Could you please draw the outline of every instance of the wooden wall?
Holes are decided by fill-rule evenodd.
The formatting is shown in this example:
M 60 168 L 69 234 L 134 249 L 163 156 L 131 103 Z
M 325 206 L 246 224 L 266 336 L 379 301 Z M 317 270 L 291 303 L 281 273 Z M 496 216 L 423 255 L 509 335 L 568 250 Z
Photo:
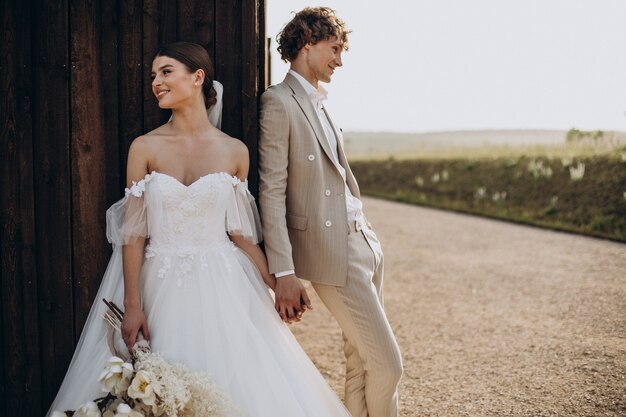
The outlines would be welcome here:
M 251 156 L 251 187 L 256 190 L 257 105 L 259 93 L 265 86 L 264 0 L 5 0 L 0 3 L 0 82 L 1 164 L 0 247 L 1 257 L 0 336 L 0 416 L 41 416 L 47 411 L 65 372 L 110 254 L 105 237 L 105 209 L 123 195 L 126 155 L 132 139 L 164 122 L 170 116 L 158 109 L 150 87 L 151 58 L 159 45 L 178 40 L 198 42 L 207 48 L 216 65 L 216 78 L 225 85 L 223 130 L 247 143 Z

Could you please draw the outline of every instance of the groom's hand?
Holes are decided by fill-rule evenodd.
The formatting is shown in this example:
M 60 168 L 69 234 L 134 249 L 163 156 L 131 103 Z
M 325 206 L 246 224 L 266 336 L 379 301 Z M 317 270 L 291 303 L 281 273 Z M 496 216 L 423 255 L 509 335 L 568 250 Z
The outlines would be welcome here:
M 305 288 L 295 274 L 291 274 L 277 278 L 275 294 L 275 307 L 282 320 L 288 323 L 300 320 L 302 315 L 306 309 L 312 309 L 311 303 Z

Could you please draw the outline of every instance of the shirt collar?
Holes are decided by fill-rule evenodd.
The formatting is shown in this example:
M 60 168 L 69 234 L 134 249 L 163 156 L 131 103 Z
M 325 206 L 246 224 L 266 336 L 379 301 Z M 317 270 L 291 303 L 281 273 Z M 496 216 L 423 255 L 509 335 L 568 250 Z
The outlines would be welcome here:
M 288 72 L 292 75 L 297 79 L 302 86 L 314 105 L 320 110 L 322 101 L 327 99 L 328 92 L 321 85 L 316 89 L 311 83 L 298 73 L 291 68 Z

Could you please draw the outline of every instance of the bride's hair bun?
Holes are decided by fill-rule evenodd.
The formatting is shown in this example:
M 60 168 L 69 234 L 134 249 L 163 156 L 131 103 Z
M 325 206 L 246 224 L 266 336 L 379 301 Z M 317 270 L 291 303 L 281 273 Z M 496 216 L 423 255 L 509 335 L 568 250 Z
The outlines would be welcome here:
M 203 85 L 203 90 L 206 108 L 208 109 L 212 106 L 216 104 L 217 100 L 217 93 L 213 85 L 213 79 L 209 80 L 209 78 L 205 76 L 205 79 Z
M 187 42 L 174 42 L 166 45 L 160 48 L 156 53 L 154 58 L 161 56 L 166 56 L 174 59 L 184 64 L 190 72 L 194 72 L 199 69 L 203 70 L 205 76 L 202 88 L 205 104 L 207 109 L 214 105 L 217 101 L 217 94 L 213 86 L 214 74 L 214 69 L 213 64 L 209 55 L 205 48 L 198 44 Z

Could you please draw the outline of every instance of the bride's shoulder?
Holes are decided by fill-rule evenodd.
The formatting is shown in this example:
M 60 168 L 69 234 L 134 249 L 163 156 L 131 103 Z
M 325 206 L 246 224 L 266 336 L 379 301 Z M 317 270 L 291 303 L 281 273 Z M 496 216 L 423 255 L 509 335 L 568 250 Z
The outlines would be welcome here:
M 136 140 L 141 139 L 141 141 L 148 143 L 152 143 L 169 138 L 170 137 L 175 136 L 170 123 L 166 123 L 158 127 L 135 139 Z
M 239 139 L 230 136 L 224 133 L 221 142 L 227 152 L 228 152 L 233 156 L 237 156 L 248 157 L 248 149 L 244 142 Z
M 223 142 L 223 152 L 227 159 L 231 161 L 233 174 L 243 180 L 247 177 L 249 168 L 249 153 L 248 148 L 244 142 L 238 139 L 226 135 Z
M 170 136 L 166 127 L 161 126 L 143 135 L 139 136 L 132 141 L 130 149 L 132 150 L 144 152 L 149 152 L 162 145 L 163 141 L 167 140 Z

